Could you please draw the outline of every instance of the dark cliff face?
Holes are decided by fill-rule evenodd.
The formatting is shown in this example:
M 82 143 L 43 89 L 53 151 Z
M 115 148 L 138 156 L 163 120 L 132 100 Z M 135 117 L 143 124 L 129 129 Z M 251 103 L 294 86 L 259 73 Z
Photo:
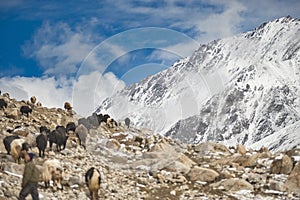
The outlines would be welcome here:
M 300 120 L 299 114 L 295 108 L 299 107 L 295 101 L 298 98 L 297 93 L 297 88 L 285 85 L 275 86 L 268 89 L 263 89 L 261 86 L 260 90 L 252 90 L 251 88 L 243 90 L 239 90 L 235 88 L 226 90 L 222 95 L 217 95 L 210 99 L 203 107 L 200 114 L 177 122 L 165 135 L 188 142 L 196 143 L 206 141 L 213 141 L 226 142 L 230 143 L 234 141 L 238 143 L 247 144 L 255 143 L 279 130 Z

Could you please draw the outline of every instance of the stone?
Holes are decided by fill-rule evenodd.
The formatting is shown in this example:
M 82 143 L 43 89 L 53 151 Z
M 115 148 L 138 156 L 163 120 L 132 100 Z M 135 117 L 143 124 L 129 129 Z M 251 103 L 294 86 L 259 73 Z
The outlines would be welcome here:
M 106 144 L 106 147 L 113 150 L 118 150 L 120 147 L 121 146 L 118 140 L 114 139 L 109 139 Z
M 274 180 L 270 180 L 269 183 L 270 186 L 269 187 L 270 190 L 280 191 L 282 192 L 286 191 L 286 189 L 283 182 L 276 181 Z
M 189 158 L 183 154 L 180 154 L 180 155 L 177 160 L 176 160 L 165 167 L 163 168 L 166 169 L 168 171 L 180 173 L 185 174 L 187 174 L 190 170 L 193 165 L 196 163 Z
M 16 108 L 7 108 L 5 111 L 5 113 L 6 117 L 7 117 L 11 119 L 18 120 L 20 117 L 18 113 L 18 109 Z
M 281 171 L 279 172 L 282 174 L 288 174 L 286 175 L 290 174 L 291 170 L 292 172 L 293 166 L 293 162 L 291 158 L 287 155 L 284 155 L 282 159 Z
M 298 161 L 294 168 L 288 177 L 286 182 L 285 182 L 284 186 L 287 190 L 288 192 L 292 192 L 298 194 L 296 195 L 300 195 L 300 161 Z
M 211 187 L 216 188 L 223 188 L 223 190 L 228 191 L 235 192 L 233 191 L 248 190 L 253 191 L 254 189 L 254 187 L 248 182 L 242 179 L 234 178 L 230 178 L 232 179 L 228 179 L 222 180 L 216 183 L 210 185 Z
M 195 166 L 195 167 L 191 169 L 191 170 L 188 174 L 189 179 L 192 181 L 212 182 L 213 181 L 219 176 L 219 173 L 211 169 L 199 167 L 200 166 Z
M 242 166 L 247 167 L 253 167 L 257 165 L 258 160 L 260 156 L 260 154 L 258 153 L 256 154 L 254 154 L 249 157 L 243 162 L 242 163 L 241 162 Z
M 272 162 L 271 167 L 271 173 L 276 174 L 289 174 L 292 170 L 293 166 L 293 162 L 291 158 L 287 155 L 282 155 L 284 156 L 280 159 L 276 159 Z
M 237 152 L 242 155 L 246 155 L 247 152 L 245 147 L 241 144 L 238 144 L 237 147 Z

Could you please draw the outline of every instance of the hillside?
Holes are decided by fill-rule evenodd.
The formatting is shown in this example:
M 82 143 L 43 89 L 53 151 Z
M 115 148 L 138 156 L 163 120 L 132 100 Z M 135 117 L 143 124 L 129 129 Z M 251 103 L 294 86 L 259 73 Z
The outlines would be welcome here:
M 174 140 L 158 135 L 147 129 L 137 129 L 133 127 L 128 128 L 121 126 L 110 128 L 104 122 L 97 128 L 89 130 L 86 150 L 69 140 L 65 149 L 60 152 L 50 150 L 47 146 L 45 158 L 34 157 L 34 161 L 40 167 L 46 159 L 59 159 L 63 168 L 63 190 L 53 185 L 49 188 L 44 188 L 44 183 L 39 183 L 39 192 L 42 200 L 55 199 L 89 199 L 89 194 L 84 181 L 84 175 L 88 168 L 94 166 L 101 171 L 102 181 L 99 199 L 212 199 L 300 199 L 299 182 L 297 178 L 300 174 L 300 149 L 289 149 L 291 151 L 271 153 L 266 147 L 256 151 L 241 145 L 235 147 L 231 147 L 220 144 L 207 142 L 193 145 Z M 65 125 L 70 121 L 77 122 L 79 117 L 75 113 L 54 108 L 39 107 L 25 101 L 18 101 L 1 96 L 8 103 L 8 107 L 0 111 L 0 136 L 1 140 L 6 136 L 12 134 L 20 135 L 32 145 L 31 151 L 38 155 L 38 151 L 34 143 L 40 125 L 44 125 L 52 129 L 57 125 Z M 24 160 L 19 165 L 13 161 L 11 155 L 7 155 L 2 142 L 0 146 L 1 163 L 0 168 L 0 199 L 17 199 L 20 190 L 21 178 L 24 167 Z M 30 105 L 34 111 L 28 116 L 21 116 L 18 110 L 23 105 Z

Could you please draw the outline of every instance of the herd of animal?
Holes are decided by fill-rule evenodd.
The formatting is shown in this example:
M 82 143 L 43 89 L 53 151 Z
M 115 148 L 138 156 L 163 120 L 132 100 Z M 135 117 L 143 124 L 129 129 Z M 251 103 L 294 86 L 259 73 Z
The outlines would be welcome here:
M 52 146 L 56 143 L 56 151 L 59 152 L 65 148 L 68 139 L 72 140 L 75 138 L 77 143 L 85 149 L 86 149 L 86 139 L 91 128 L 97 128 L 103 123 L 109 128 L 117 127 L 118 123 L 107 114 L 97 114 L 95 113 L 86 118 L 79 118 L 77 125 L 73 122 L 69 122 L 66 126 L 57 126 L 52 130 L 45 126 L 39 126 L 39 132 L 35 139 L 36 141 L 36 145 L 39 151 L 39 157 L 45 157 L 45 152 L 49 143 L 49 151 L 53 151 Z M 7 153 L 11 155 L 16 163 L 20 163 L 20 159 L 24 157 L 25 153 L 28 152 L 31 147 L 24 137 L 23 139 L 18 135 L 11 134 L 2 139 Z M 55 159 L 49 159 L 44 162 L 41 171 L 41 179 L 45 184 L 45 188 L 49 187 L 51 179 L 55 185 L 59 185 L 62 186 L 61 182 L 63 178 L 62 174 L 63 170 L 59 160 Z M 98 199 L 98 191 L 100 187 L 101 177 L 99 170 L 93 167 L 92 167 L 85 173 L 85 178 L 86 184 L 90 192 L 91 199 Z M 20 106 L 20 115 L 30 116 L 34 108 L 27 105 Z M 0 98 L 0 110 L 7 108 L 8 104 L 3 98 Z M 72 108 L 70 103 L 66 102 L 64 108 L 69 112 Z M 125 125 L 129 128 L 130 121 L 128 117 L 125 120 Z M 32 96 L 30 100 L 32 104 L 36 104 L 36 98 Z

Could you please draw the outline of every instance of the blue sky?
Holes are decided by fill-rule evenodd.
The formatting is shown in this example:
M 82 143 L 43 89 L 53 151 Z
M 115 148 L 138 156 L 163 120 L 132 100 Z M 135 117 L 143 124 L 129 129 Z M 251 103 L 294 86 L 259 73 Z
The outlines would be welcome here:
M 96 86 L 85 85 L 90 79 L 102 80 L 104 89 L 95 105 L 100 101 L 125 86 L 168 67 L 178 59 L 190 55 L 200 43 L 207 43 L 215 39 L 227 37 L 251 30 L 263 23 L 281 17 L 289 15 L 295 18 L 300 18 L 300 0 L 294 0 L 214 0 L 198 1 L 188 0 L 184 1 L 172 0 L 153 1 L 149 0 L 117 0 L 113 1 L 105 0 L 52 1 L 22 0 L 0 0 L 0 7 L 0 90 L 11 93 L 13 97 L 20 99 L 26 99 L 33 95 L 37 96 L 45 105 L 61 107 L 64 101 L 74 101 L 74 90 L 82 91 L 86 88 L 96 88 Z M 149 27 L 155 28 L 153 34 L 149 34 Z M 82 109 L 78 106 L 78 110 L 83 113 Z M 110 88 L 115 88 L 112 92 Z M 82 88 L 78 89 L 79 84 Z

